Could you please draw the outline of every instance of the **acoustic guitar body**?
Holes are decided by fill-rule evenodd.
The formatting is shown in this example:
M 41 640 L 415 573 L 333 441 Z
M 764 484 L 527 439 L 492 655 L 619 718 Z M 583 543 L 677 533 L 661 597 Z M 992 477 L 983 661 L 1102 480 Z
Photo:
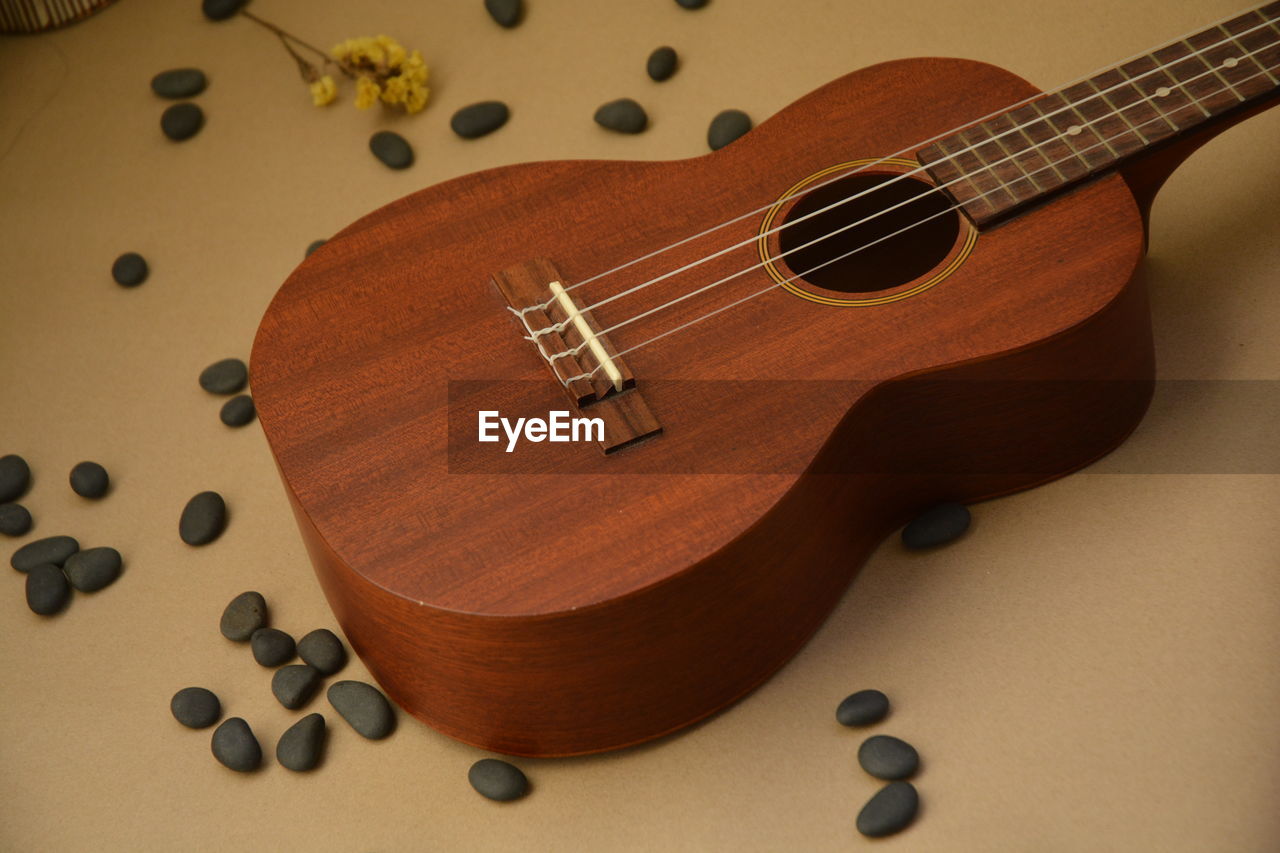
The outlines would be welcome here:
M 353 647 L 391 698 L 437 730 L 484 749 L 527 756 L 564 756 L 624 747 L 678 730 L 735 702 L 792 657 L 827 616 L 872 548 L 915 514 L 940 501 L 970 502 L 1034 486 L 1086 465 L 1118 445 L 1142 418 L 1153 387 L 1150 317 L 1137 271 L 1145 247 L 1142 214 L 1123 176 L 1111 172 L 980 232 L 953 211 L 913 241 L 779 285 L 803 270 L 776 225 L 799 221 L 806 194 L 853 163 L 896 156 L 856 180 L 907 172 L 919 143 L 1034 94 L 1032 85 L 991 65 L 952 59 L 918 59 L 877 64 L 818 89 L 717 153 L 675 162 L 549 162 L 492 169 L 414 193 L 359 220 L 312 255 L 287 280 L 265 314 L 252 351 L 252 378 L 259 414 L 325 595 Z M 590 305 L 736 244 L 739 248 L 591 311 L 627 367 L 661 431 L 606 454 L 597 442 L 479 443 L 478 411 L 525 417 L 573 407 L 494 281 L 511 269 L 554 270 L 566 288 L 757 208 L 758 213 L 570 291 Z M 675 304 L 674 299 L 746 268 L 746 274 Z

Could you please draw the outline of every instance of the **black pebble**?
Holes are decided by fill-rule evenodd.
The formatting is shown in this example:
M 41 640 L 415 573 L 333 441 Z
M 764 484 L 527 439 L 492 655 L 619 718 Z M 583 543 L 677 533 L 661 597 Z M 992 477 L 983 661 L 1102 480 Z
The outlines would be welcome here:
M 839 705 L 836 711 L 836 719 L 842 726 L 868 726 L 879 722 L 885 718 L 888 713 L 890 705 L 887 696 L 879 690 L 865 689 L 854 693 L 844 699 Z
M 277 743 L 276 752 L 277 759 L 282 766 L 297 772 L 305 772 L 314 768 L 322 757 L 326 731 L 325 719 L 320 713 L 313 713 L 304 717 L 284 732 Z
M 72 586 L 80 592 L 95 592 L 108 586 L 118 579 L 122 570 L 122 557 L 114 547 L 95 547 L 76 552 L 67 559 L 65 566 L 65 572 Z
M 225 502 L 217 492 L 206 491 L 193 496 L 185 506 L 180 518 L 179 528 L 180 538 L 189 545 L 198 546 L 207 544 L 217 539 L 225 529 L 227 513 Z
M 115 282 L 124 287 L 136 287 L 145 281 L 149 273 L 149 267 L 144 257 L 135 252 L 127 252 L 117 257 L 112 266 L 112 276 Z
M 255 629 L 250 637 L 250 642 L 252 653 L 256 662 L 265 667 L 276 667 L 287 663 L 295 657 L 296 651 L 295 641 L 289 634 L 281 630 L 267 627 Z
M 62 569 L 52 564 L 41 564 L 28 570 L 26 581 L 26 597 L 29 608 L 34 612 L 41 615 L 52 615 L 60 611 L 70 598 L 70 587 Z
M 245 642 L 250 640 L 254 632 L 261 628 L 266 627 L 268 619 L 268 609 L 264 597 L 256 591 L 247 591 L 235 597 L 225 608 L 220 619 L 220 632 L 228 639 L 238 642 Z
M 946 544 L 958 538 L 970 527 L 971 515 L 967 507 L 958 503 L 941 503 L 927 510 L 913 520 L 902 531 L 902 541 L 906 547 L 915 550 L 930 548 Z
M 235 14 L 246 4 L 248 0 L 202 0 L 202 11 L 207 18 L 214 21 L 220 21 L 229 18 Z
M 370 739 L 381 739 L 391 734 L 395 727 L 395 715 L 390 703 L 382 693 L 371 685 L 356 681 L 337 681 L 329 687 L 327 693 L 328 700 L 338 713 L 361 735 Z
M 860 747 L 858 753 L 858 762 L 866 772 L 877 778 L 890 781 L 904 779 L 914 774 L 919 766 L 919 756 L 914 747 L 902 740 L 888 735 L 875 735 L 865 740 Z
M 900 831 L 910 825 L 917 813 L 919 804 L 919 797 L 915 787 L 908 782 L 897 781 L 885 786 L 866 803 L 858 815 L 856 825 L 859 832 L 866 836 L 875 838 L 887 836 Z
M 213 754 L 217 760 L 230 769 L 240 772 L 248 772 L 256 770 L 260 766 L 262 755 L 260 745 L 246 721 L 239 717 L 233 717 L 224 721 L 213 733 L 211 744 Z
M 510 113 L 506 104 L 500 101 L 486 101 L 470 105 L 455 112 L 450 121 L 451 128 L 459 136 L 466 139 L 474 139 L 490 133 L 500 128 L 508 121 Z
M 11 566 L 18 571 L 27 572 L 40 564 L 52 564 L 61 567 L 70 556 L 79 550 L 79 542 L 70 536 L 51 536 L 30 542 L 17 550 L 11 557 Z
M 527 778 L 520 769 L 504 761 L 486 757 L 474 763 L 468 773 L 469 782 L 478 793 L 492 800 L 501 801 L 510 801 L 520 798 L 526 793 L 528 785 Z
M 724 147 L 745 134 L 752 128 L 752 121 L 746 113 L 735 109 L 729 109 L 721 112 L 714 117 L 709 126 L 707 137 L 708 146 L 714 151 Z
M 171 711 L 176 720 L 183 725 L 195 729 L 205 728 L 217 722 L 221 715 L 222 711 L 219 699 L 212 691 L 201 687 L 188 687 L 177 691 L 171 700 Z
M 603 127 L 617 132 L 632 134 L 640 133 L 646 129 L 648 122 L 647 114 L 641 105 L 629 98 L 622 98 L 607 103 L 598 108 L 594 116 L 594 120 Z
M 648 58 L 646 68 L 648 75 L 655 81 L 661 82 L 670 78 L 677 71 L 678 57 L 676 52 L 672 47 L 662 46 L 652 51 Z
M 298 642 L 297 651 L 302 660 L 326 676 L 333 675 L 342 669 L 347 661 L 346 651 L 340 639 L 332 632 L 327 629 L 317 629 L 308 633 Z
M 709 0 L 676 0 L 676 3 L 683 8 L 690 10 L 700 9 L 706 6 Z
M 22 504 L 12 503 L 0 504 L 0 533 L 14 537 L 22 536 L 31 530 L 32 518 L 29 511 Z
M 222 395 L 235 394 L 243 390 L 248 381 L 248 369 L 244 362 L 237 358 L 226 358 L 209 365 L 200 373 L 198 381 L 201 388 L 210 393 Z
M 511 28 L 516 26 L 520 23 L 523 13 L 523 5 L 522 0 L 484 0 L 485 8 L 496 23 L 505 28 Z
M 0 503 L 5 503 L 16 500 L 25 494 L 30 484 L 30 470 L 28 465 L 22 457 L 15 454 L 8 454 L 0 458 Z
M 246 394 L 242 394 L 231 398 L 224 403 L 220 411 L 220 419 L 226 425 L 232 427 L 245 426 L 254 420 L 256 412 L 252 397 Z
M 384 130 L 373 134 L 369 142 L 369 147 L 374 156 L 384 164 L 393 169 L 406 169 L 414 163 L 414 153 L 412 148 L 402 136 L 394 132 Z
M 312 667 L 305 664 L 283 666 L 274 673 L 271 686 L 272 692 L 285 708 L 295 710 L 305 705 L 314 695 L 322 680 L 320 673 Z
M 103 497 L 109 488 L 109 475 L 105 468 L 97 462 L 85 461 L 74 466 L 70 473 L 70 484 L 73 490 L 79 495 L 86 498 L 95 499 Z
M 203 92 L 207 85 L 207 79 L 202 70 L 194 68 L 180 68 L 164 71 L 154 76 L 151 81 L 151 87 L 156 95 L 171 99 L 179 99 L 192 97 Z
M 195 135 L 202 128 L 204 121 L 204 113 L 198 105 L 190 102 L 183 102 L 169 107 L 161 115 L 161 128 L 165 136 L 175 141 L 184 141 Z
M 305 257 L 308 257 L 328 241 L 325 239 L 317 239 L 308 245 L 305 251 Z

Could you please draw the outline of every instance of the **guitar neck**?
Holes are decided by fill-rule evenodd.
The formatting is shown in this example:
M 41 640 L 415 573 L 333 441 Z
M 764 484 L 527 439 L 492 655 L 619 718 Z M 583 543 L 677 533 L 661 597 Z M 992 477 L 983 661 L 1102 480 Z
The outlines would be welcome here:
M 1273 99 L 1280 90 L 1280 2 L 1274 2 L 1155 50 L 936 141 L 917 152 L 917 158 L 941 187 L 979 227 L 1152 149 L 1205 130 L 1225 119 Z

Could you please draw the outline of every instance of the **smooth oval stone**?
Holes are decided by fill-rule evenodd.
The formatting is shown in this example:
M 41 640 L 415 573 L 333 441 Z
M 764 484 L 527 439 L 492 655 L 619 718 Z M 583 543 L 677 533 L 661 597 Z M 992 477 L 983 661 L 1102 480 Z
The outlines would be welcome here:
M 65 572 L 72 586 L 80 592 L 95 592 L 108 586 L 118 579 L 122 570 L 122 558 L 115 548 L 101 546 L 78 551 L 67 559 L 65 566 Z
M 113 263 L 111 272 L 114 281 L 124 287 L 136 287 L 145 281 L 149 273 L 149 267 L 144 257 L 135 252 L 126 252 L 118 257 Z
M 183 725 L 195 729 L 207 728 L 217 722 L 222 711 L 219 699 L 212 691 L 202 687 L 186 687 L 175 693 L 171 700 L 171 711 L 176 720 Z
M 282 667 L 273 674 L 271 689 L 274 695 L 286 709 L 295 710 L 305 705 L 314 695 L 322 680 L 320 673 L 311 666 L 304 664 L 295 664 Z
M 520 798 L 526 793 L 528 786 L 527 778 L 520 769 L 504 761 L 486 757 L 474 763 L 468 773 L 469 782 L 478 793 L 492 800 L 501 801 L 510 801 Z
M 874 838 L 887 836 L 900 831 L 910 825 L 918 812 L 919 798 L 916 789 L 909 782 L 895 781 L 884 787 L 867 802 L 857 816 L 856 825 L 859 832 L 866 836 Z
M 323 675 L 330 676 L 341 670 L 347 662 L 347 654 L 343 643 L 333 632 L 326 629 L 317 629 L 308 633 L 298 642 L 297 651 L 302 660 L 316 669 Z
M 161 129 L 165 136 L 175 141 L 184 141 L 194 136 L 202 128 L 204 121 L 204 113 L 198 105 L 190 102 L 183 102 L 169 107 L 161 115 Z
M 105 468 L 97 462 L 85 461 L 74 466 L 70 474 L 70 484 L 73 490 L 79 495 L 86 498 L 95 499 L 103 497 L 109 488 L 109 475 Z
M 276 754 L 278 762 L 288 769 L 298 772 L 305 772 L 314 768 L 322 757 L 326 731 L 325 719 L 320 713 L 313 713 L 304 717 L 284 732 L 277 743 Z
M 523 15 L 523 0 L 484 0 L 484 5 L 487 11 L 496 23 L 505 28 L 512 28 L 519 24 Z
M 225 608 L 220 619 L 220 631 L 224 637 L 237 642 L 249 641 L 255 631 L 266 626 L 268 619 L 267 603 L 262 595 L 255 591 L 246 591 L 233 598 Z
M 692 10 L 700 9 L 706 6 L 709 0 L 676 0 L 678 5 L 685 9 Z
M 927 510 L 906 525 L 902 533 L 902 542 L 908 548 L 915 550 L 931 548 L 946 544 L 958 538 L 970 527 L 971 515 L 967 507 L 958 503 L 950 502 L 936 505 Z
M 152 79 L 150 85 L 155 94 L 162 97 L 172 99 L 179 99 L 192 97 L 203 92 L 207 85 L 207 78 L 202 70 L 194 68 L 181 68 L 167 70 L 156 74 Z
M 251 772 L 260 766 L 262 755 L 260 745 L 246 721 L 239 717 L 232 717 L 224 721 L 213 733 L 211 744 L 213 754 L 217 760 L 230 769 L 239 772 Z
M 646 65 L 646 70 L 651 79 L 659 82 L 667 80 L 675 73 L 678 63 L 678 57 L 676 51 L 670 46 L 661 46 L 650 53 Z
M 222 395 L 235 394 L 243 390 L 248 381 L 248 370 L 246 364 L 238 358 L 226 358 L 209 365 L 200 374 L 198 379 L 200 387 L 210 393 Z
M 32 518 L 29 511 L 22 504 L 12 503 L 0 504 L 0 533 L 14 537 L 22 536 L 31 530 Z
M 632 134 L 640 133 L 646 129 L 648 122 L 647 114 L 641 105 L 631 98 L 621 98 L 607 103 L 598 108 L 594 115 L 594 120 L 603 127 L 617 132 Z
M 205 491 L 193 496 L 185 506 L 180 518 L 179 531 L 182 541 L 193 546 L 205 545 L 217 539 L 225 529 L 227 513 L 225 502 L 217 492 Z
M 327 697 L 334 709 L 361 735 L 370 739 L 381 739 L 391 734 L 395 727 L 395 714 L 389 702 L 381 692 L 371 685 L 361 682 L 348 680 L 336 682 L 328 688 Z
M 224 20 L 235 15 L 249 0 L 202 0 L 202 10 L 206 18 L 215 21 Z
M 473 104 L 458 110 L 452 117 L 450 123 L 451 128 L 458 136 L 468 139 L 478 138 L 499 129 L 508 121 L 510 113 L 506 104 L 500 101 L 486 101 Z
M 304 257 L 308 257 L 328 241 L 325 239 L 318 239 L 312 242 L 307 246 Z
M 30 483 L 30 469 L 24 458 L 16 454 L 8 454 L 0 458 L 0 503 L 5 503 L 13 501 L 23 496 L 26 492 Z
M 256 662 L 265 667 L 276 667 L 287 663 L 295 657 L 296 647 L 294 639 L 287 633 L 278 629 L 268 627 L 255 629 L 250 637 L 250 642 L 252 653 Z
M 879 690 L 868 689 L 856 692 L 845 698 L 839 705 L 836 711 L 836 719 L 842 726 L 865 726 L 880 722 L 888 713 L 890 705 L 887 696 Z
M 414 163 L 414 153 L 412 148 L 402 136 L 394 132 L 384 130 L 373 134 L 369 142 L 369 149 L 377 159 L 390 168 L 399 170 L 407 168 Z
M 752 129 L 752 121 L 746 113 L 735 109 L 729 109 L 721 112 L 714 117 L 709 126 L 707 140 L 709 146 L 713 151 L 724 147 L 745 134 Z
M 34 612 L 41 615 L 52 615 L 60 611 L 66 604 L 70 597 L 70 586 L 61 568 L 52 564 L 42 564 L 33 567 L 28 571 L 26 579 L 26 597 L 29 608 Z
M 865 771 L 874 777 L 890 781 L 904 779 L 914 774 L 919 766 L 919 757 L 915 748 L 901 739 L 887 735 L 876 735 L 866 739 L 859 748 L 858 755 L 859 763 Z
M 240 394 L 226 401 L 220 411 L 220 419 L 226 425 L 232 427 L 239 427 L 244 426 L 252 422 L 256 415 L 256 410 L 252 399 L 250 395 Z
M 11 566 L 18 571 L 27 572 L 39 565 L 46 564 L 62 566 L 70 556 L 79 550 L 79 543 L 74 537 L 58 535 L 35 540 L 18 549 L 11 557 Z

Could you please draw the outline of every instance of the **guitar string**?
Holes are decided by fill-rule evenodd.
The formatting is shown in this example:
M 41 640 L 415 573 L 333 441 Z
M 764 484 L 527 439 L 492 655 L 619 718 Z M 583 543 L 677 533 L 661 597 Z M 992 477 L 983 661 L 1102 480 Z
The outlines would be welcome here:
M 1260 11 L 1255 7 L 1250 7 L 1232 15 L 1225 17 L 1203 29 L 1189 32 L 1180 38 L 1144 53 L 1138 53 L 1109 67 L 1067 83 L 1052 93 L 1039 92 L 1019 102 L 1002 108 L 976 120 L 952 129 L 852 170 L 840 173 L 810 188 L 810 192 L 854 174 L 882 165 L 885 161 L 903 154 L 907 154 L 973 126 L 1031 103 L 1048 94 L 1059 94 L 1072 86 L 1088 81 L 1106 71 L 1119 67 L 1132 60 L 1147 57 L 1154 59 L 1150 54 L 1184 41 L 1189 37 L 1250 13 Z M 979 147 L 1059 114 L 1113 90 L 1131 84 L 1141 78 L 1164 70 L 1174 64 L 1193 58 L 1200 58 L 1201 53 L 1247 35 L 1255 30 L 1276 23 L 1264 18 L 1262 23 L 1194 51 L 1183 57 L 1159 64 L 1145 72 L 1060 109 L 1020 125 L 1013 126 L 998 135 L 970 145 L 949 155 L 948 159 L 952 159 Z M 776 201 L 765 205 L 664 247 L 658 249 L 585 279 L 565 288 L 567 292 L 693 241 L 769 209 Z M 508 310 L 520 316 L 534 310 L 544 310 L 556 302 L 554 298 L 516 310 L 508 305 Z M 754 239 L 698 260 L 669 274 L 673 275 L 754 241 Z M 833 203 L 832 208 L 859 196 L 855 196 Z M 817 215 L 830 208 L 825 208 L 808 215 Z M 798 224 L 799 220 L 792 220 L 787 225 Z M 911 172 L 897 177 L 909 177 Z
M 865 249 L 919 226 L 940 216 L 960 209 L 962 205 L 956 204 L 900 229 L 801 272 L 781 282 L 777 282 L 733 302 L 715 309 L 680 325 L 652 337 L 615 354 L 616 359 L 718 314 L 812 273 L 830 264 L 844 259 Z M 604 365 L 599 365 L 591 371 L 561 379 L 558 369 L 552 364 L 553 371 L 563 386 L 580 379 L 590 380 Z M 1262 70 L 1238 81 L 1237 85 L 1280 69 L 1280 66 L 1265 66 L 1259 65 Z M 1047 161 L 1047 165 L 1027 174 L 1027 178 L 1056 164 L 1070 160 L 1075 154 L 1056 161 Z M 1141 127 L 1162 120 L 1163 116 L 1157 116 L 1136 126 Z M 1279 45 L 1278 41 L 1259 48 L 1250 54 Z M 1230 90 L 1230 85 L 1216 90 L 1209 95 L 1214 95 Z M 998 187 L 974 198 L 981 198 L 1003 188 Z M 1081 151 L 1096 148 L 1101 142 Z M 1124 134 L 1118 134 L 1107 139 L 1113 139 Z M 1020 178 L 1011 183 L 1016 184 Z

